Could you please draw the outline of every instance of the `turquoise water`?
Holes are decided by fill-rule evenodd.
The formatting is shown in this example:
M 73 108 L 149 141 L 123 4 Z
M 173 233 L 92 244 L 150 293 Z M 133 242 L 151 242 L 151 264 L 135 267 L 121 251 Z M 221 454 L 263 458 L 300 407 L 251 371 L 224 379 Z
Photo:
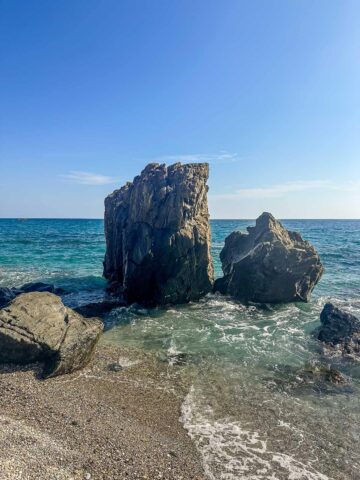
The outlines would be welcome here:
M 192 386 L 182 408 L 182 421 L 202 453 L 208 477 L 214 480 L 260 479 L 360 479 L 360 364 L 324 356 L 312 332 L 318 325 L 319 314 L 324 303 L 330 299 L 360 315 L 360 221 L 287 220 L 283 222 L 287 228 L 298 231 L 317 248 L 325 267 L 325 273 L 308 304 L 279 305 L 265 309 L 246 307 L 220 295 L 209 295 L 198 303 L 175 307 L 149 310 L 136 306 L 116 309 L 104 318 L 107 326 L 105 337 L 108 341 L 153 351 L 162 359 L 169 358 L 171 373 L 189 376 Z M 70 291 L 63 299 L 71 306 L 102 297 L 105 283 L 101 277 L 104 251 L 103 222 L 99 220 L 0 220 L 0 286 L 18 286 L 29 281 L 39 280 L 51 282 Z M 225 237 L 235 229 L 244 230 L 252 221 L 219 220 L 211 222 L 215 273 L 222 274 L 218 258 Z M 304 367 L 324 364 L 336 366 L 345 376 L 348 384 L 339 388 L 314 379 L 304 380 Z M 185 366 L 170 365 L 178 353 L 186 355 Z

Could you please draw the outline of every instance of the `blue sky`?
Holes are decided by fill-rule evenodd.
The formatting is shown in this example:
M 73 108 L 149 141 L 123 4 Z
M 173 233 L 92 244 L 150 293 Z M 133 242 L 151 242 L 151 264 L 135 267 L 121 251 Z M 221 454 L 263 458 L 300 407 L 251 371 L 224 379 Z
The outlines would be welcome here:
M 280 218 L 360 218 L 360 2 L 356 0 L 202 0 L 64 0 L 56 2 L 47 0 L 0 0 L 0 217 L 102 217 L 104 196 L 133 177 L 149 162 L 209 161 L 211 168 L 209 199 L 211 217 L 216 218 L 254 218 L 266 209 Z

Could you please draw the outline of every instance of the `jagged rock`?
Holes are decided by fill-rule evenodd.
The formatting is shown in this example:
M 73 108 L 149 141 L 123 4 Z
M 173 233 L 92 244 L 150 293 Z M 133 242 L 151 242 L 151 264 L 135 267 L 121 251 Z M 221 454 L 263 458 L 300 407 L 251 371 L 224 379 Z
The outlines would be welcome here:
M 299 233 L 286 230 L 270 213 L 263 213 L 256 221 L 255 227 L 247 227 L 248 234 L 235 231 L 226 238 L 224 247 L 220 255 L 224 277 L 219 279 L 215 283 L 215 290 L 242 300 L 263 303 L 272 303 L 298 301 L 308 301 L 311 293 L 323 273 L 323 268 L 316 250 L 308 242 L 303 240 Z
M 53 376 L 68 373 L 81 368 L 87 364 L 103 329 L 102 321 L 95 319 L 86 319 L 69 308 L 65 307 L 60 298 L 49 292 L 34 292 L 22 294 L 15 298 L 7 307 L 0 310 L 0 363 L 28 364 L 37 361 L 43 361 L 45 365 L 44 370 L 44 376 Z
M 105 201 L 105 220 L 106 252 L 104 264 L 104 275 L 110 282 L 111 290 L 123 293 L 127 301 L 148 304 L 182 303 L 197 299 L 211 290 L 213 281 L 213 270 L 210 252 L 210 233 L 206 183 L 208 178 L 209 169 L 207 164 L 184 164 L 177 163 L 168 167 L 163 164 L 149 164 L 134 180 L 108 196 Z
M 357 317 L 338 308 L 330 303 L 326 303 L 320 315 L 321 326 L 318 332 L 318 339 L 328 345 L 330 348 L 335 347 L 342 355 L 347 356 L 360 358 L 360 321 Z

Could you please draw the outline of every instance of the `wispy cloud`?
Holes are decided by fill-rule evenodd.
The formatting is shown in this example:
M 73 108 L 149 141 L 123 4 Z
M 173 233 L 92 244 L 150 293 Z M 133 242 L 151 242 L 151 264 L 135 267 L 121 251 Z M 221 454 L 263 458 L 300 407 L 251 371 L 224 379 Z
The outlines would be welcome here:
M 225 199 L 250 199 L 273 198 L 282 197 L 293 193 L 314 190 L 335 190 L 345 192 L 357 192 L 360 188 L 360 181 L 354 181 L 338 184 L 328 180 L 315 180 L 305 181 L 299 180 L 297 181 L 292 181 L 281 184 L 277 184 L 270 186 L 262 187 L 242 188 L 232 193 L 226 194 L 212 195 L 212 198 Z
M 155 158 L 154 161 L 164 163 L 174 162 L 191 163 L 200 163 L 204 162 L 212 164 L 219 163 L 231 163 L 236 162 L 242 159 L 237 153 L 231 153 L 224 151 L 217 153 L 196 153 L 172 155 L 166 155 Z
M 84 185 L 103 185 L 116 183 L 119 180 L 115 177 L 107 176 L 90 172 L 78 171 L 70 171 L 69 173 L 61 176 L 64 179 L 73 183 Z
M 329 187 L 329 182 L 325 180 L 314 180 L 310 181 L 293 181 L 266 187 L 254 188 L 244 188 L 237 191 L 236 194 L 238 197 L 245 198 L 263 198 L 280 197 L 286 194 L 294 192 L 299 192 L 316 189 Z

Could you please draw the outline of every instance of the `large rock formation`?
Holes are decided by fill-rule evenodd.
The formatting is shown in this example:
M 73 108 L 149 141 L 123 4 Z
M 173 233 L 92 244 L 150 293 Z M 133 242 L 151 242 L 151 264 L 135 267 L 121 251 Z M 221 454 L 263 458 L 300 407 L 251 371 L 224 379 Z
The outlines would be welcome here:
M 326 303 L 320 315 L 321 326 L 318 333 L 318 339 L 326 344 L 330 347 L 334 347 L 344 355 L 360 358 L 360 320 L 355 316 L 340 309 L 331 303 Z
M 235 231 L 226 238 L 224 247 L 220 255 L 224 277 L 217 280 L 215 284 L 215 290 L 241 300 L 265 303 L 300 301 L 308 301 L 310 294 L 323 273 L 323 268 L 316 250 L 308 242 L 303 240 L 299 233 L 287 231 L 270 213 L 263 213 L 256 221 L 255 227 L 247 227 L 248 234 Z
M 177 163 L 168 167 L 163 164 L 149 164 L 132 183 L 128 183 L 108 196 L 105 201 L 105 220 L 106 252 L 104 264 L 104 275 L 110 282 L 110 288 L 124 295 L 127 301 L 148 304 L 182 303 L 197 299 L 212 289 L 213 270 L 210 252 L 210 233 L 207 197 L 207 182 L 209 169 L 207 164 L 184 164 Z
M 43 361 L 45 365 L 44 376 L 54 376 L 69 373 L 82 367 L 87 364 L 103 329 L 102 322 L 96 319 L 86 319 L 77 313 L 63 305 L 60 298 L 50 292 L 22 294 L 14 299 L 7 307 L 0 310 L 0 363 L 28 364 L 37 361 Z

